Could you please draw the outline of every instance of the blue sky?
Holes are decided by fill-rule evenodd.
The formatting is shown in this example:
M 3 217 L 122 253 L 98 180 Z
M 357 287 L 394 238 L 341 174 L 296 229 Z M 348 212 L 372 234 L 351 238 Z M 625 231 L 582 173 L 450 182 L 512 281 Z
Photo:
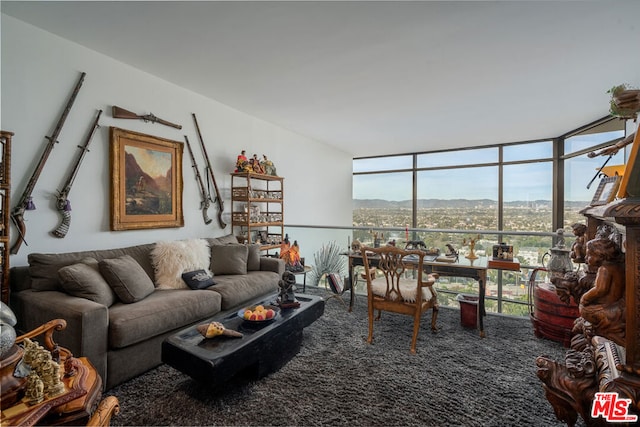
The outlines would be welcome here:
M 497 166 L 487 166 L 452 169 L 423 171 L 418 173 L 418 199 L 486 199 L 497 200 L 498 170 Z M 504 165 L 504 198 L 506 202 L 514 201 L 551 200 L 553 188 L 552 164 L 549 160 L 544 162 L 508 165 Z M 393 201 L 411 200 L 411 172 L 396 172 L 391 173 L 364 175 L 355 175 L 353 182 L 353 198 L 358 199 L 381 199 Z M 565 161 L 565 174 L 566 178 L 565 195 L 567 201 L 591 201 L 599 183 L 597 178 L 588 190 L 587 185 L 604 162 L 606 157 L 589 158 L 584 154 Z M 418 167 L 446 167 L 446 166 L 497 162 L 497 148 L 478 149 L 426 154 L 418 156 Z M 539 143 L 515 145 L 504 147 L 504 161 L 515 161 L 538 158 L 551 159 L 552 141 L 544 141 Z M 359 159 L 354 161 L 354 172 L 380 170 L 400 170 L 412 167 L 412 156 L 407 155 L 370 159 Z M 565 150 L 569 153 L 579 151 L 608 140 L 621 136 L 619 132 L 572 137 L 566 141 Z M 609 161 L 608 165 L 624 164 L 623 155 L 621 151 Z

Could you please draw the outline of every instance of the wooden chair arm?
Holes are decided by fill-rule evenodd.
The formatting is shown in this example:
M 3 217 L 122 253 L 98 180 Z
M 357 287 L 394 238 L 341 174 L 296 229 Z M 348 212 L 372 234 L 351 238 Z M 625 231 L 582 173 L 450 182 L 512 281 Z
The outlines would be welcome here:
M 421 286 L 428 286 L 430 287 L 435 284 L 435 283 L 439 276 L 436 274 L 429 274 L 426 276 L 426 280 L 422 280 Z
M 86 425 L 89 427 L 110 426 L 111 417 L 118 414 L 120 410 L 119 402 L 117 398 L 113 396 L 108 396 L 100 402 L 98 407 L 91 417 Z
M 54 319 L 35 329 L 16 338 L 16 343 L 18 344 L 23 342 L 26 337 L 30 339 L 44 334 L 44 347 L 49 351 L 53 351 L 57 347 L 61 357 L 61 361 L 72 355 L 68 349 L 58 346 L 53 339 L 53 335 L 54 331 L 60 331 L 65 329 L 68 323 L 63 319 Z

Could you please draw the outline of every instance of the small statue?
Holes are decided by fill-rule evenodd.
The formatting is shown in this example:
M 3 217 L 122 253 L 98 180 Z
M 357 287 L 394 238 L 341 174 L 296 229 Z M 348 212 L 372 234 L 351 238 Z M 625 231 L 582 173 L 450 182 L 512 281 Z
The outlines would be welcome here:
M 74 357 L 69 357 L 65 360 L 64 364 L 65 370 L 65 376 L 68 377 L 72 377 L 76 375 L 80 366 L 81 366 L 81 362 L 77 359 Z
M 42 379 L 44 384 L 44 388 L 46 396 L 50 398 L 59 395 L 65 391 L 64 383 L 60 380 L 60 365 L 51 359 L 49 359 L 41 369 L 42 373 L 40 375 Z
M 289 271 L 285 271 L 282 276 L 282 279 L 278 283 L 280 290 L 278 300 L 278 305 L 283 308 L 294 308 L 299 307 L 300 303 L 296 301 L 293 289 L 295 285 L 296 281 L 296 277 L 293 273 Z
M 572 304 L 571 303 L 572 296 L 575 303 L 579 302 L 583 294 L 587 292 L 592 287 L 593 281 L 593 276 L 583 273 L 579 274 L 576 272 L 570 271 L 572 272 L 567 272 L 562 276 L 556 276 L 549 279 L 556 289 L 556 293 L 562 302 L 568 305 Z
M 264 174 L 265 172 L 256 154 L 255 153 L 250 161 L 251 167 L 253 173 Z
M 579 305 L 580 314 L 583 319 L 591 324 L 595 334 L 602 336 L 620 345 L 625 345 L 625 274 L 625 267 L 622 254 L 617 244 L 609 239 L 596 238 L 587 242 L 586 247 L 586 262 L 592 267 L 597 268 L 594 287 L 582 295 Z
M 267 156 L 263 154 L 263 161 L 261 162 L 261 166 L 264 171 L 264 174 L 273 176 L 277 176 L 276 169 L 272 161 L 267 158 Z
M 585 263 L 585 246 L 586 234 L 587 228 L 585 224 L 578 223 L 574 223 L 571 227 L 574 235 L 577 237 L 571 248 L 570 256 L 574 263 Z
M 469 253 L 465 256 L 466 258 L 471 260 L 479 258 L 478 257 L 474 251 L 475 245 L 477 240 L 480 239 L 480 235 L 478 234 L 476 238 L 470 238 L 467 244 L 467 240 L 465 237 L 463 240 L 463 245 L 469 245 Z
M 351 248 L 353 252 L 360 252 L 360 249 L 362 245 L 360 241 L 358 239 L 354 239 L 354 240 L 351 245 Z
M 29 404 L 34 405 L 40 403 L 44 400 L 44 384 L 40 377 L 35 372 L 31 372 L 27 378 L 26 390 L 25 391 L 25 396 L 28 400 Z
M 240 155 L 237 156 L 236 164 L 236 168 L 235 172 L 247 172 L 251 171 L 251 170 L 248 159 L 247 159 L 245 150 L 242 150 Z

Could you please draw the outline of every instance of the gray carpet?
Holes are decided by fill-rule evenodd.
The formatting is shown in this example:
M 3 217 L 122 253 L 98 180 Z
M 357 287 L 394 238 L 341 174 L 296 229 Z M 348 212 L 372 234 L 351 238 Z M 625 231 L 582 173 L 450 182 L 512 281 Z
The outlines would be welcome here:
M 338 300 L 328 299 L 323 317 L 304 330 L 303 346 L 299 354 L 278 372 L 256 381 L 244 378 L 236 378 L 223 390 L 213 391 L 170 367 L 163 365 L 107 392 L 120 400 L 121 413 L 112 420 L 112 425 L 191 425 L 366 426 L 560 426 L 535 374 L 535 357 L 544 353 L 562 361 L 566 350 L 557 342 L 535 338 L 530 320 L 489 314 L 485 321 L 487 338 L 481 339 L 476 331 L 461 326 L 459 309 L 441 308 L 438 321 L 439 333 L 433 334 L 429 328 L 430 312 L 423 320 L 416 355 L 409 354 L 412 325 L 410 317 L 386 313 L 375 325 L 373 345 L 367 345 L 366 299 L 359 295 L 354 312 L 348 313 Z

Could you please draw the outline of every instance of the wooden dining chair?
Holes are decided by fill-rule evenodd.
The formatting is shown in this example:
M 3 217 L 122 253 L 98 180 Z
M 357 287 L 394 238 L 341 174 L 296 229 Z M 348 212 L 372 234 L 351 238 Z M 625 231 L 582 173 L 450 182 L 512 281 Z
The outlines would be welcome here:
M 380 248 L 362 247 L 361 251 L 366 272 L 376 267 L 377 275 L 367 275 L 368 324 L 369 330 L 367 342 L 371 344 L 373 340 L 373 332 L 374 310 L 378 310 L 375 320 L 380 320 L 382 310 L 386 311 L 403 314 L 413 317 L 413 331 L 410 352 L 415 355 L 417 338 L 419 331 L 422 314 L 432 308 L 431 327 L 433 333 L 437 331 L 436 322 L 439 308 L 436 291 L 433 286 L 438 276 L 425 273 L 423 267 L 425 252 L 420 250 L 405 250 L 389 245 Z

